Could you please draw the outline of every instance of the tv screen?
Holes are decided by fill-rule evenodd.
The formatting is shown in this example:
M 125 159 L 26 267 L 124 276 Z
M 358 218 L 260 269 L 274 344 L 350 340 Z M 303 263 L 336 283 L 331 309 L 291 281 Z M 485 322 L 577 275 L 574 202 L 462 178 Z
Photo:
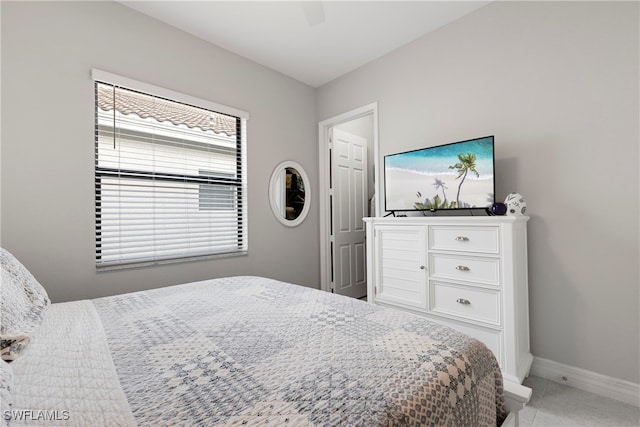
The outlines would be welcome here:
M 385 211 L 404 211 L 427 210 L 486 208 L 494 204 L 494 136 L 479 138 L 384 156 L 385 192 Z

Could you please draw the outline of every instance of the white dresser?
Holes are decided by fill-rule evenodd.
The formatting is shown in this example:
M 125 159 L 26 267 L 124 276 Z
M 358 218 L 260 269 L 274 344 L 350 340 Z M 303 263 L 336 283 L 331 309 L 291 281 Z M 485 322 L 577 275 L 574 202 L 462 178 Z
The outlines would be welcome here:
M 412 312 L 457 329 L 482 341 L 493 351 L 501 367 L 505 381 L 521 383 L 529 371 L 533 360 L 529 346 L 528 291 L 527 262 L 527 223 L 529 216 L 468 217 L 433 217 L 365 218 L 367 238 L 367 273 L 369 302 Z

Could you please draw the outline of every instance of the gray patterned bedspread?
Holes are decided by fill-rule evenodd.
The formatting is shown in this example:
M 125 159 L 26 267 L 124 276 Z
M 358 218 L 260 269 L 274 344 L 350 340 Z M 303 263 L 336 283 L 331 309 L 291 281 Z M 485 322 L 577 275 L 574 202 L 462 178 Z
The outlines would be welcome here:
M 93 300 L 104 326 L 120 381 L 137 422 L 145 426 L 273 425 L 310 426 L 479 426 L 498 425 L 505 416 L 501 374 L 494 356 L 484 345 L 464 335 L 416 316 L 317 290 L 259 277 L 234 277 L 206 281 Z

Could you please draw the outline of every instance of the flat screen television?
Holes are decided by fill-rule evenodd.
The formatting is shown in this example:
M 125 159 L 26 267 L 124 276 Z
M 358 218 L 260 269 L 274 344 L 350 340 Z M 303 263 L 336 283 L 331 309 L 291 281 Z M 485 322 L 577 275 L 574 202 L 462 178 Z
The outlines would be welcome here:
M 410 211 L 428 211 L 462 209 L 486 209 L 494 203 L 495 186 L 494 173 L 494 135 L 384 156 L 385 210 L 389 212 Z

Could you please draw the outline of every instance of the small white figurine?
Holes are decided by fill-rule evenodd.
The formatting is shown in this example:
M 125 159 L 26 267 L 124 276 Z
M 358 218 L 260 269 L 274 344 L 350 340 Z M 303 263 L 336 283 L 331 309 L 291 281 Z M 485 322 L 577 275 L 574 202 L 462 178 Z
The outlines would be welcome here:
M 515 216 L 524 215 L 526 211 L 526 202 L 524 198 L 521 194 L 517 193 L 511 193 L 506 196 L 505 202 L 504 202 L 507 207 L 507 216 Z

